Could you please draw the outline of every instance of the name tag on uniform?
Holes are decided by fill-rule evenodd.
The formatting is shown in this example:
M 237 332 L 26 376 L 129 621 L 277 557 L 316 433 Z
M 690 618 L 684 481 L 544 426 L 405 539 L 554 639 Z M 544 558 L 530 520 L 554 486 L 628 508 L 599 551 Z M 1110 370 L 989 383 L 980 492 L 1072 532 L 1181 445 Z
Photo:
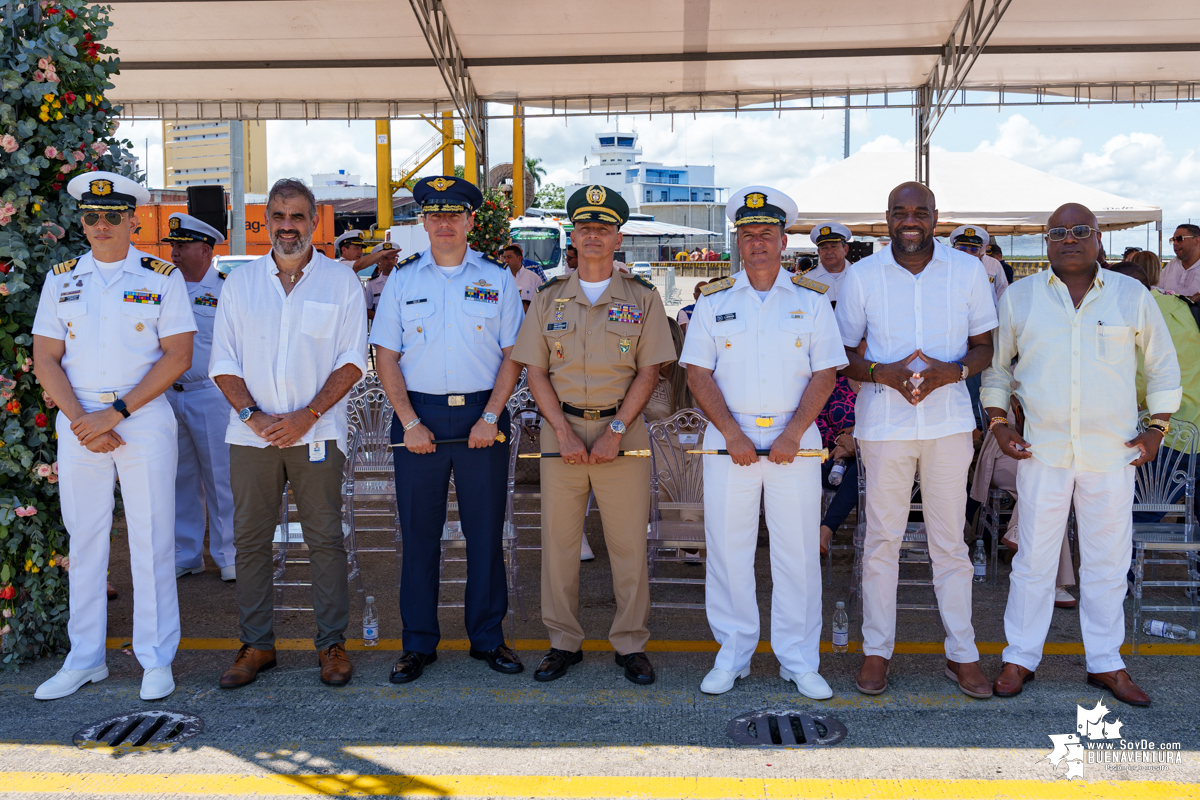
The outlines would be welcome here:
M 789 317 L 792 319 L 803 319 L 805 316 L 805 312 L 802 310 L 798 310 L 789 312 Z
M 608 311 L 608 321 L 613 321 L 637 324 L 641 324 L 642 320 L 642 313 L 636 304 L 613 304 Z
M 499 290 L 470 285 L 465 288 L 465 299 L 481 302 L 492 303 L 498 303 L 499 299 Z
M 736 312 L 724 314 L 716 316 L 715 322 L 721 322 L 728 321 L 736 319 Z
M 322 440 L 310 443 L 308 446 L 309 450 L 309 461 L 315 463 L 324 462 L 326 459 L 326 442 Z
M 546 331 L 549 332 L 563 331 L 567 330 L 567 323 L 565 322 L 554 322 L 546 324 Z
M 76 301 L 81 299 L 81 290 L 75 290 L 60 294 L 59 301 L 61 303 Z
M 152 304 L 157 305 L 161 304 L 161 294 L 154 293 L 144 290 L 142 291 L 130 291 L 124 292 L 123 298 L 125 302 L 144 304 Z
M 218 303 L 218 298 L 208 293 L 194 299 L 194 305 L 200 306 L 211 307 L 215 308 Z
M 423 303 L 427 302 L 427 298 L 420 298 L 422 299 L 417 299 L 406 301 L 405 305 L 410 305 Z

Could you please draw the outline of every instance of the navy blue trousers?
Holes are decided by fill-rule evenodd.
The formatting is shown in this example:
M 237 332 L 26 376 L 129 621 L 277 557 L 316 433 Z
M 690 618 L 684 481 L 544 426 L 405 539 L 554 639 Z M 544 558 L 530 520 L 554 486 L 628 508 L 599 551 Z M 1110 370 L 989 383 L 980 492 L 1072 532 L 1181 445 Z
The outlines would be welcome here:
M 508 609 L 508 593 L 503 558 L 502 541 L 507 485 L 508 444 L 497 443 L 488 448 L 472 449 L 463 443 L 438 446 L 432 454 L 411 454 L 404 448 L 395 448 L 394 461 L 399 518 L 403 547 L 399 601 L 403 625 L 403 648 L 424 653 L 434 652 L 440 640 L 438 617 L 439 567 L 443 526 L 446 520 L 449 482 L 453 471 L 466 549 L 465 625 L 472 648 L 487 651 L 504 644 L 503 621 Z M 437 440 L 466 437 L 483 412 L 487 400 L 456 407 L 420 402 L 420 394 L 410 393 L 413 409 Z M 403 424 L 394 417 L 391 432 L 392 443 L 403 442 Z M 509 416 L 506 410 L 498 419 L 499 430 L 509 436 Z

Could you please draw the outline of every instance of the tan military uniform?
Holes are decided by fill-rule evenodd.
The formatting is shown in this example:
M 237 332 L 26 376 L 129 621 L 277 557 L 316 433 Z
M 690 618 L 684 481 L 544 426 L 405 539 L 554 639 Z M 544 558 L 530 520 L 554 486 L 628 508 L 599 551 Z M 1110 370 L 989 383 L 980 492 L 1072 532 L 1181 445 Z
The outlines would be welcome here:
M 619 655 L 645 651 L 648 640 L 649 593 L 646 558 L 646 534 L 649 512 L 650 459 L 620 457 L 605 465 L 568 465 L 559 458 L 541 459 L 542 535 L 542 614 L 554 648 L 570 651 L 580 650 L 585 634 L 577 619 L 581 536 L 589 493 L 595 491 L 609 554 L 617 610 L 608 638 Z M 580 409 L 601 410 L 619 407 L 639 368 L 674 361 L 676 355 L 661 297 L 655 289 L 637 278 L 614 270 L 612 281 L 593 306 L 579 286 L 578 272 L 543 286 L 531 303 L 511 357 L 517 362 L 546 369 L 559 401 Z M 589 449 L 613 420 L 611 416 L 590 420 L 566 414 L 573 431 Z M 650 444 L 645 424 L 640 415 L 621 438 L 621 449 L 648 449 Z M 559 451 L 556 434 L 548 424 L 542 428 L 542 453 Z

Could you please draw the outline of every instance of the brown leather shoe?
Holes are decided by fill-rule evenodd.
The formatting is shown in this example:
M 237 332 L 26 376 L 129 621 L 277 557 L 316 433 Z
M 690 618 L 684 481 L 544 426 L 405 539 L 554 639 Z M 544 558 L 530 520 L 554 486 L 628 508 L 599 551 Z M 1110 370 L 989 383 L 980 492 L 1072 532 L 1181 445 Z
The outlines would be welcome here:
M 353 672 L 353 666 L 347 657 L 344 645 L 340 643 L 336 643 L 319 652 L 320 678 L 324 684 L 332 686 L 343 686 L 349 683 Z
M 1001 672 L 997 677 L 993 685 L 994 695 L 1001 697 L 1011 697 L 1020 694 L 1025 683 L 1035 680 L 1035 673 L 1020 665 L 1004 662 Z
M 887 689 L 888 681 L 888 674 L 890 666 L 889 660 L 877 655 L 866 655 L 863 659 L 855 679 L 856 686 L 860 692 L 870 695 L 880 695 Z
M 1102 673 L 1087 673 L 1087 683 L 1092 686 L 1108 690 L 1114 697 L 1120 701 L 1133 706 L 1147 707 L 1151 705 L 1150 697 L 1134 683 L 1126 670 L 1121 670 Z
M 964 694 L 977 699 L 987 699 L 992 697 L 993 693 L 991 684 L 986 678 L 979 667 L 978 662 L 955 662 L 947 659 L 945 671 L 946 676 L 957 683 Z
M 233 689 L 247 685 L 255 681 L 259 672 L 272 668 L 276 666 L 276 651 L 273 647 L 268 650 L 260 650 L 244 644 L 237 653 L 234 665 L 221 676 L 219 684 L 222 689 Z

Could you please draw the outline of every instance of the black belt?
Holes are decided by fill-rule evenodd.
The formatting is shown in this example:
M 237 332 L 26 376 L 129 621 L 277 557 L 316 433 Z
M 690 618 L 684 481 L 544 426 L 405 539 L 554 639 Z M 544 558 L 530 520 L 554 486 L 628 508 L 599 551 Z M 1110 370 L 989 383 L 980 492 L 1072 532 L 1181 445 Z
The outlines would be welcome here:
M 606 409 L 588 409 L 578 408 L 562 402 L 561 407 L 564 413 L 568 414 L 588 420 L 596 420 L 607 417 L 615 416 L 617 412 L 617 406 Z
M 461 394 L 435 395 L 409 391 L 408 395 L 411 401 L 417 404 L 427 405 L 450 406 L 454 407 L 459 406 L 486 404 L 493 392 L 489 391 Z

